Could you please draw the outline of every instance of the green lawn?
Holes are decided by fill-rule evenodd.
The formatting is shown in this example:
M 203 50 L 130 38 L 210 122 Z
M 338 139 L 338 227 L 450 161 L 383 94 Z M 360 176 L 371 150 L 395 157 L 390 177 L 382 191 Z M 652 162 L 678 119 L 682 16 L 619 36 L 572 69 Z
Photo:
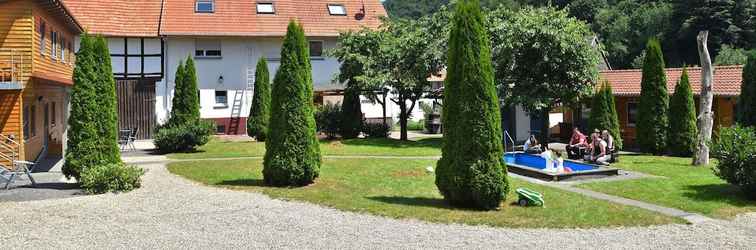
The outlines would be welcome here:
M 756 201 L 748 201 L 737 188 L 726 183 L 714 175 L 710 167 L 690 167 L 691 158 L 683 158 L 648 156 L 623 156 L 620 163 L 616 164 L 615 167 L 626 170 L 641 172 L 662 177 L 663 178 L 648 178 L 616 182 L 611 182 L 584 184 L 580 187 L 610 194 L 676 208 L 686 211 L 699 213 L 718 218 L 730 218 L 740 213 L 756 211 Z
M 500 211 L 491 211 L 485 212 L 451 208 L 444 203 L 435 186 L 433 174 L 425 171 L 426 167 L 436 165 L 434 160 L 341 159 L 326 159 L 321 170 L 321 175 L 315 184 L 300 188 L 277 188 L 263 186 L 261 170 L 262 166 L 261 160 L 236 160 L 191 162 L 176 162 L 169 164 L 168 169 L 173 173 L 201 183 L 235 189 L 259 192 L 275 198 L 305 201 L 348 211 L 363 212 L 396 218 L 411 218 L 444 223 L 482 224 L 494 226 L 519 227 L 585 228 L 611 226 L 636 226 L 675 223 L 683 223 L 678 219 L 672 218 L 640 209 L 588 198 L 583 196 L 513 179 L 511 187 L 527 187 L 545 193 L 547 207 L 520 207 L 513 204 L 517 196 L 512 191 Z M 337 151 L 325 146 L 325 152 L 353 153 L 352 149 Z M 366 148 L 379 152 L 390 152 L 374 145 L 370 145 Z
M 393 139 L 354 139 L 339 141 L 321 141 L 321 151 L 323 155 L 327 155 L 342 156 L 346 155 L 361 156 L 369 155 L 376 156 L 440 156 L 441 152 L 441 138 L 428 138 L 417 141 L 401 141 Z M 215 138 L 204 146 L 199 148 L 198 152 L 169 154 L 168 157 L 174 159 L 194 159 L 248 157 L 257 156 L 264 156 L 265 150 L 265 144 L 261 142 L 246 141 L 242 142 L 236 141 L 229 141 Z

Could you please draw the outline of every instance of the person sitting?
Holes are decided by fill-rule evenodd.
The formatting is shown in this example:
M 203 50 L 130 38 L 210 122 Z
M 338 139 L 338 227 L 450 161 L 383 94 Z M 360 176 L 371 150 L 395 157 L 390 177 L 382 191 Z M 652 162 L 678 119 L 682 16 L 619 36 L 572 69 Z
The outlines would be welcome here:
M 592 149 L 590 154 L 586 156 L 585 160 L 591 162 L 603 165 L 608 165 L 611 158 L 611 153 L 607 149 L 608 145 L 606 141 L 601 138 L 602 137 L 595 133 L 592 136 Z
M 539 154 L 544 151 L 541 149 L 541 145 L 538 142 L 534 135 L 530 135 L 530 136 L 525 142 L 523 146 L 523 150 L 527 153 L 532 154 Z
M 571 138 L 566 148 L 567 153 L 569 159 L 580 159 L 584 150 L 588 147 L 587 139 L 585 135 L 581 133 L 578 127 L 574 127 Z
M 607 151 L 611 158 L 610 161 L 614 163 L 617 159 L 617 148 L 615 148 L 614 139 L 612 135 L 610 134 L 608 130 L 603 130 L 602 133 L 602 139 L 607 142 Z

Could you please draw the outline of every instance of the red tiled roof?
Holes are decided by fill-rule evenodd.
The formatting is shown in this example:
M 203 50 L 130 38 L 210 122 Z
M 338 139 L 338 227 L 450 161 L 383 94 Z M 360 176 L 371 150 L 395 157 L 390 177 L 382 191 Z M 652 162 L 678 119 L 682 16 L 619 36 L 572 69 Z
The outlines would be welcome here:
M 611 84 L 614 94 L 620 96 L 636 96 L 640 95 L 641 86 L 642 70 L 613 70 L 600 72 L 600 79 L 604 80 L 608 80 Z M 714 72 L 714 76 L 713 91 L 715 96 L 736 96 L 740 94 L 740 88 L 742 81 L 742 74 L 743 66 L 716 66 Z M 690 83 L 693 90 L 694 95 L 700 94 L 701 84 L 701 67 L 691 67 L 687 69 Z M 670 93 L 673 93 L 676 85 L 679 80 L 682 73 L 682 68 L 666 68 L 667 88 Z
M 358 20 L 354 17 L 362 8 L 363 0 L 273 0 L 276 14 L 256 14 L 256 0 L 215 0 L 215 13 L 195 13 L 195 0 L 165 0 L 165 4 L 161 35 L 218 36 L 284 36 L 288 23 L 291 19 L 297 19 L 304 25 L 306 36 L 337 36 L 340 31 L 358 29 L 362 27 L 377 28 L 380 24 L 380 17 L 386 16 L 386 12 L 379 0 L 364 0 L 365 16 L 362 20 Z M 347 16 L 331 16 L 328 11 L 327 4 L 343 4 L 347 12 Z
M 158 36 L 158 27 L 160 18 L 161 0 L 64 0 L 66 4 L 81 23 L 84 28 L 90 33 L 108 36 L 139 37 L 154 37 Z

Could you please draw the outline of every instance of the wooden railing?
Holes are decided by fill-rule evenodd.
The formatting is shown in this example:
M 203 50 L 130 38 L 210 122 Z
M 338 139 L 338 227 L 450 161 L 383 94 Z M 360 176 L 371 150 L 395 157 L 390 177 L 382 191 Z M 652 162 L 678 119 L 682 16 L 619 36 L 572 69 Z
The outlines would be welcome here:
M 23 89 L 23 72 L 26 61 L 24 54 L 17 50 L 13 49 L 0 48 L 0 89 Z

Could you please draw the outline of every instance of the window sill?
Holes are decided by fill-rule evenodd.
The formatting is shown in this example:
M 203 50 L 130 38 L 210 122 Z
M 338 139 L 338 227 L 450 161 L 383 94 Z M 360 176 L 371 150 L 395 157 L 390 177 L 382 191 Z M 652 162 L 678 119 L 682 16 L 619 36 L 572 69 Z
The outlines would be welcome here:
M 310 57 L 311 61 L 324 61 L 325 59 L 325 57 L 321 56 L 312 56 Z
M 227 109 L 229 106 L 226 104 L 220 104 L 213 106 L 213 109 Z
M 201 60 L 208 59 L 221 59 L 224 57 L 220 56 L 194 56 L 195 59 L 203 59 Z

